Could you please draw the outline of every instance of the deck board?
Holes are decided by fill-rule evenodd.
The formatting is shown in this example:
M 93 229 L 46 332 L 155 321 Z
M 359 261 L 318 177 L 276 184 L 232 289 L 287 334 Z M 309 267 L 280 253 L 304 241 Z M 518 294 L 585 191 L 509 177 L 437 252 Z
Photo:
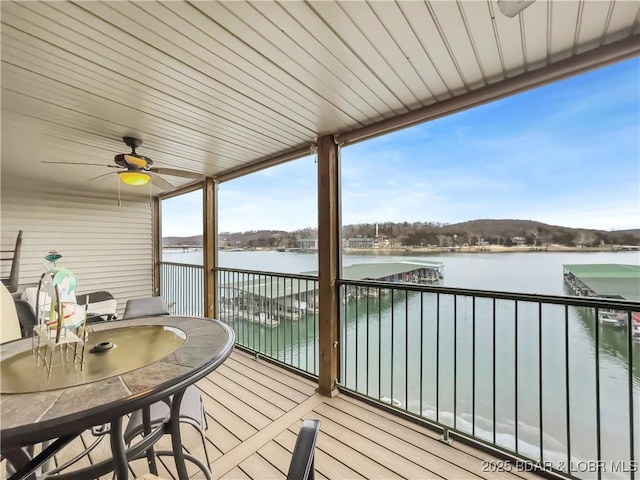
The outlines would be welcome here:
M 321 405 L 314 411 L 346 426 L 352 426 L 357 432 L 370 438 L 377 438 L 377 442 L 383 445 L 393 445 L 394 451 L 401 451 L 405 457 L 419 463 L 423 462 L 434 467 L 434 473 L 447 478 L 452 477 L 489 478 L 487 474 L 482 474 L 482 461 L 446 444 L 434 438 L 394 424 L 392 419 L 381 418 L 372 412 L 364 411 L 353 404 L 336 398 L 334 402 Z M 492 474 L 490 478 L 505 478 L 498 475 Z M 454 462 L 450 467 L 446 464 L 450 462 Z
M 244 396 L 243 395 L 235 396 L 219 386 L 215 382 L 208 380 L 198 383 L 198 387 L 205 391 L 210 396 L 218 402 L 226 407 L 243 420 L 257 430 L 265 428 L 271 421 L 267 416 L 262 413 L 259 407 L 252 405 L 250 395 Z
M 240 444 L 240 440 L 222 425 L 207 411 L 207 420 L 208 426 L 207 435 L 207 439 L 217 451 L 212 458 L 219 458 L 217 452 L 223 454 Z M 210 455 L 213 453 L 209 450 Z
M 240 464 L 240 468 L 252 479 L 269 480 L 279 480 L 285 478 L 285 474 L 281 472 L 263 457 L 257 453 L 252 455 Z
M 234 396 L 253 408 L 272 421 L 278 418 L 287 411 L 294 407 L 298 404 L 283 397 L 276 392 L 265 388 L 260 388 L 259 385 L 252 389 L 247 386 L 241 385 L 219 373 L 218 375 L 213 375 L 204 381 L 210 381 L 229 394 Z M 278 404 L 282 404 L 284 408 L 279 408 Z
M 255 374 L 254 376 L 247 376 L 243 375 L 244 372 L 235 370 L 223 365 L 216 370 L 217 375 L 211 376 L 212 380 L 219 384 L 226 385 L 230 384 L 251 392 L 260 398 L 268 399 L 273 406 L 285 411 L 289 410 L 309 396 L 299 392 L 286 386 L 280 386 L 276 383 L 268 380 L 269 386 L 254 381 L 255 376 L 265 379 L 264 375 Z M 249 369 L 244 368 L 245 373 Z
M 212 417 L 226 429 L 241 441 L 250 437 L 258 430 L 235 413 L 235 404 L 233 411 L 217 401 L 209 395 L 209 391 L 203 387 L 203 401 L 206 411 L 210 413 Z
M 541 478 L 533 473 L 482 473 L 482 461 L 496 460 L 495 456 L 458 441 L 449 446 L 439 441 L 438 433 L 387 411 L 344 394 L 331 398 L 319 395 L 312 381 L 266 361 L 257 360 L 249 354 L 236 350 L 223 366 L 197 384 L 201 389 L 209 426 L 206 432 L 206 445 L 214 478 L 246 480 L 251 479 L 285 479 L 299 427 L 305 418 L 318 418 L 322 422 L 316 448 L 315 470 L 317 480 L 344 479 L 390 479 L 395 478 L 476 480 L 480 479 L 531 480 Z M 192 426 L 184 425 L 182 429 L 185 449 L 204 462 L 202 438 Z M 162 457 L 158 463 L 160 477 L 174 480 L 177 476 L 172 457 Z M 57 463 L 69 458 L 91 440 L 91 433 L 84 433 L 84 445 L 80 439 L 56 457 Z M 104 441 L 83 462 L 97 462 L 110 456 L 109 441 Z M 132 478 L 148 471 L 146 459 L 130 463 Z M 205 476 L 187 461 L 187 468 L 192 480 L 200 480 Z M 170 439 L 166 435 L 158 444 L 159 448 L 169 449 Z

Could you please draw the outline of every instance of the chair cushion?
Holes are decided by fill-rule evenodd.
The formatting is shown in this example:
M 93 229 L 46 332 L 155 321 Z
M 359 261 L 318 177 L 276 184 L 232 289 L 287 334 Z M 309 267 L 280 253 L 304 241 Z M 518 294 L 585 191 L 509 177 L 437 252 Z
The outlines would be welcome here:
M 9 341 L 18 339 L 22 337 L 17 313 L 13 298 L 5 285 L 0 283 L 0 304 L 1 308 L 0 313 L 1 326 L 0 327 L 0 343 L 4 343 Z
M 185 390 L 180 407 L 179 420 L 192 425 L 202 431 L 204 431 L 205 421 L 201 394 L 199 389 L 196 386 L 192 385 Z M 142 410 L 138 410 L 132 413 L 126 427 L 123 437 L 126 444 L 129 445 L 136 436 L 142 434 L 143 430 L 143 419 Z M 158 401 L 150 406 L 150 423 L 152 428 L 155 428 L 167 419 L 170 413 L 170 409 L 168 405 L 165 401 Z
M 161 315 L 169 315 L 170 313 L 166 303 L 162 297 L 147 297 L 149 298 L 134 299 L 128 300 L 126 304 L 123 319 L 130 319 L 142 317 Z
M 35 312 L 37 304 L 38 304 L 39 309 L 46 311 L 50 308 L 51 304 L 51 299 L 49 295 L 44 291 L 40 291 L 38 302 L 36 300 L 37 287 L 28 287 L 23 291 L 20 299 L 28 302 L 32 307 Z M 76 297 L 73 291 L 64 302 L 76 303 Z

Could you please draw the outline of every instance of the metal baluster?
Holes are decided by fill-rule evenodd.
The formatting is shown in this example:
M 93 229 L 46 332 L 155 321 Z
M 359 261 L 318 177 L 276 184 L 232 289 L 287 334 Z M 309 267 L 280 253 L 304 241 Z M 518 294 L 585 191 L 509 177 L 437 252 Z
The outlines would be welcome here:
M 394 297 L 395 287 L 391 291 L 391 336 L 390 375 L 390 391 L 391 405 L 393 405 L 394 391 L 394 346 L 395 324 L 395 312 Z
M 233 309 L 233 317 L 234 329 L 238 337 L 240 337 L 240 330 L 241 326 L 238 315 L 236 314 L 236 310 L 239 315 L 240 307 L 240 300 L 238 290 L 238 288 L 232 287 L 232 290 L 234 294 L 235 305 Z M 231 272 L 232 286 L 239 285 L 239 274 L 236 272 Z
M 630 435 L 629 439 L 630 449 L 630 466 L 636 465 L 634 458 L 635 455 L 634 446 L 635 425 L 634 420 L 634 403 L 633 380 L 633 351 L 634 347 L 633 342 L 633 322 L 632 313 L 630 310 L 627 314 L 627 327 L 628 355 L 628 381 L 629 403 L 629 415 Z M 630 468 L 630 480 L 634 480 L 635 474 L 635 468 Z
M 283 277 L 284 285 L 284 290 L 283 294 L 285 298 L 284 314 L 285 318 L 288 322 L 289 344 L 288 342 L 290 356 L 287 361 L 288 365 L 293 366 L 294 350 L 294 328 L 293 321 L 294 323 L 293 292 L 293 280 L 289 278 Z M 289 305 L 286 305 L 287 292 L 289 292 L 288 299 Z M 286 285 L 288 281 L 289 286 Z
M 271 322 L 273 322 L 274 317 L 273 312 L 273 275 L 270 275 L 269 298 L 269 305 L 268 314 Z M 270 326 L 270 337 L 269 356 L 273 359 L 273 332 L 277 327 Z
M 255 351 L 259 351 L 259 347 L 256 347 L 256 336 L 258 332 L 259 328 L 256 328 L 255 315 L 256 291 L 256 274 L 251 274 L 252 288 L 252 294 L 251 309 L 249 313 L 249 321 L 252 335 L 253 349 Z M 259 276 L 258 274 L 258 290 L 259 288 Z M 259 324 L 259 315 L 258 317 L 258 326 Z M 259 305 L 259 299 L 258 302 Z
M 542 360 L 543 336 L 542 313 L 542 303 L 538 302 L 539 326 L 539 334 L 538 355 L 539 366 L 538 364 L 539 372 L 539 431 L 540 453 L 540 463 L 544 464 L 543 432 L 543 364 Z
M 365 344 L 366 362 L 366 395 L 369 396 L 369 352 L 369 299 L 370 287 L 367 287 L 366 304 L 366 340 Z
M 359 297 L 360 287 L 356 287 L 355 306 L 355 358 L 354 381 L 355 384 L 353 389 L 358 390 L 358 368 L 359 340 L 358 325 L 359 321 L 358 312 Z
M 408 290 L 405 290 L 405 410 L 409 409 L 408 408 L 408 371 L 409 349 L 409 325 L 408 321 L 409 317 L 408 308 Z
M 300 368 L 300 317 L 298 317 L 298 368 Z M 298 314 L 302 313 L 301 312 L 300 307 L 300 279 L 298 279 Z
M 454 309 L 453 316 L 454 314 L 453 337 L 453 362 L 454 378 L 453 389 L 454 411 L 453 426 L 455 430 L 457 423 L 457 295 L 454 295 Z
M 424 374 L 423 370 L 424 364 L 424 348 L 423 350 L 424 342 L 423 330 L 424 318 L 424 292 L 420 292 L 420 362 L 419 378 L 420 376 L 419 386 L 420 390 L 419 395 L 419 415 L 422 416 L 423 408 L 423 380 Z
M 318 314 L 317 312 L 318 308 L 318 304 L 316 303 L 317 293 L 317 281 L 315 280 L 313 281 L 314 287 L 314 306 L 313 325 L 314 337 L 313 335 L 314 341 L 313 345 L 314 351 L 313 349 L 314 357 L 313 355 L 314 363 L 314 374 L 318 375 L 317 363 L 317 359 L 318 355 L 317 351 L 318 339 L 317 329 L 318 319 Z
M 248 337 L 249 333 L 248 326 L 248 322 L 245 317 L 242 322 L 243 326 L 243 344 L 248 347 L 249 345 Z M 243 283 L 242 281 L 243 289 L 243 294 L 245 289 L 245 284 L 248 291 L 249 281 L 249 274 L 246 272 L 243 276 Z M 247 299 L 246 296 L 243 296 L 243 303 L 245 307 L 245 311 L 248 311 L 248 306 L 246 303 Z
M 348 352 L 347 317 L 348 309 L 347 311 L 348 299 L 348 289 L 353 287 L 347 285 L 342 287 L 344 292 L 343 311 L 343 318 L 344 336 L 342 344 L 344 348 L 344 374 L 343 383 L 348 386 Z
M 494 297 L 492 300 L 492 398 L 493 438 L 493 443 L 496 444 L 496 300 Z
M 600 397 L 600 363 L 599 359 L 600 355 L 600 333 L 599 310 L 597 306 L 595 309 L 595 372 L 596 406 L 596 431 L 598 471 L 598 480 L 602 479 L 602 472 L 600 467 L 601 463 L 600 462 L 602 457 L 601 450 L 601 420 Z
M 378 305 L 378 398 L 381 398 L 382 394 L 381 374 L 382 356 L 382 320 L 381 312 L 382 310 L 382 304 L 379 300 Z
M 472 298 L 472 435 L 475 436 L 475 413 L 476 391 L 476 298 L 474 295 Z
M 515 414 L 515 452 L 518 453 L 519 444 L 518 435 L 518 302 L 516 299 L 514 302 L 515 315 L 514 334 L 514 370 L 515 368 L 514 377 Z
M 436 386 L 436 421 L 439 422 L 439 371 L 440 349 L 440 293 L 436 293 L 436 373 Z

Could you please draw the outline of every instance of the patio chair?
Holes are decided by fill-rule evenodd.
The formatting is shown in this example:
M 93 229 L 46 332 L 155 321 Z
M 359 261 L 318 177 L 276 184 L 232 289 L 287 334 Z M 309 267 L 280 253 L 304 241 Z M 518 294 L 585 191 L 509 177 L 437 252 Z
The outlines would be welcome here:
M 187 423 L 197 429 L 201 436 L 208 468 L 210 462 L 206 445 L 205 432 L 208 427 L 200 390 L 196 386 L 191 386 L 186 389 L 181 403 L 179 419 L 180 423 Z M 167 305 L 162 297 L 146 297 L 148 298 L 131 299 L 127 301 L 122 320 L 161 315 L 171 315 Z M 143 413 L 140 409 L 132 414 L 123 435 L 125 443 L 129 445 L 136 436 L 143 434 Z M 150 407 L 150 424 L 152 428 L 156 428 L 169 421 L 169 403 L 164 401 L 158 401 Z M 197 459 L 187 453 L 185 458 L 198 466 L 209 479 L 208 471 L 204 470 Z M 156 456 L 173 455 L 171 451 L 156 451 Z
M 2 278 L 2 282 L 7 288 L 10 293 L 14 293 L 17 292 L 19 279 L 19 269 L 22 238 L 22 230 L 20 230 L 17 236 L 15 245 L 13 250 L 2 250 L 0 253 L 2 254 L 1 261 L 10 261 L 11 263 L 9 276 L 5 278 Z
M 77 295 L 76 300 L 79 305 L 86 305 L 87 317 L 87 323 L 93 323 L 103 321 L 111 321 L 117 319 L 117 303 L 112 294 L 107 291 L 97 291 L 89 293 Z
M 122 319 L 132 319 L 136 318 L 160 315 L 170 315 L 169 309 L 166 303 L 162 297 L 147 297 L 145 298 L 131 299 L 127 301 Z
M 33 307 L 27 301 L 15 299 L 14 302 L 20 326 L 21 332 L 23 338 L 30 337 L 33 335 L 33 329 L 38 323 Z
M 315 446 L 320 426 L 320 421 L 315 419 L 306 419 L 303 423 L 299 431 L 289 467 L 287 476 L 287 480 L 314 480 L 314 468 Z
M 0 343 L 3 343 L 21 338 L 22 336 L 17 311 L 11 294 L 8 289 L 4 284 L 0 284 L 0 319 L 1 323 L 0 328 Z
M 181 404 L 180 409 L 179 422 L 188 424 L 194 427 L 200 435 L 204 448 L 207 468 L 210 463 L 206 442 L 205 432 L 208 427 L 202 397 L 199 389 L 193 385 L 186 388 Z M 143 414 L 143 410 L 139 410 L 132 413 L 126 427 L 123 437 L 126 445 L 129 446 L 134 439 L 140 435 L 144 435 Z M 152 430 L 168 422 L 170 411 L 168 402 L 160 401 L 150 406 L 150 425 Z M 196 458 L 185 452 L 185 459 L 190 461 L 197 465 L 202 470 L 200 463 Z M 155 452 L 156 456 L 169 456 L 173 455 L 173 451 L 161 450 Z M 209 478 L 207 470 L 202 472 Z M 169 429 L 166 433 L 170 433 Z
M 82 306 L 86 306 L 87 318 L 86 322 L 89 324 L 103 321 L 114 320 L 117 318 L 117 303 L 113 295 L 106 291 L 97 291 L 88 293 L 76 295 L 74 292 L 70 297 L 72 302 Z M 27 302 L 35 312 L 36 305 L 39 301 L 39 308 L 48 309 L 52 301 L 46 293 L 40 291 L 40 298 L 36 300 L 37 291 L 37 287 L 27 287 L 22 293 L 20 300 Z

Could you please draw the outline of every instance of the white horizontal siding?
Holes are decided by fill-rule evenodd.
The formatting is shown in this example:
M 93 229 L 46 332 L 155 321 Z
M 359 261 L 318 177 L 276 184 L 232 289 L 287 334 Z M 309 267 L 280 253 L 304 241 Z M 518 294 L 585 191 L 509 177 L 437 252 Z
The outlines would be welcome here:
M 1 245 L 3 250 L 12 249 L 19 229 L 23 231 L 23 241 L 20 262 L 20 286 L 24 287 L 37 283 L 45 263 L 44 257 L 52 248 L 61 253 L 62 257 L 58 264 L 69 268 L 77 277 L 79 294 L 99 290 L 107 290 L 117 299 L 119 315 L 123 312 L 127 299 L 152 296 L 153 284 L 152 212 L 148 198 L 123 196 L 121 207 L 114 195 L 97 195 L 92 192 L 71 192 L 51 189 L 45 190 L 33 185 L 15 186 L 3 181 L 1 195 Z M 8 275 L 9 262 L 3 262 L 3 276 Z

